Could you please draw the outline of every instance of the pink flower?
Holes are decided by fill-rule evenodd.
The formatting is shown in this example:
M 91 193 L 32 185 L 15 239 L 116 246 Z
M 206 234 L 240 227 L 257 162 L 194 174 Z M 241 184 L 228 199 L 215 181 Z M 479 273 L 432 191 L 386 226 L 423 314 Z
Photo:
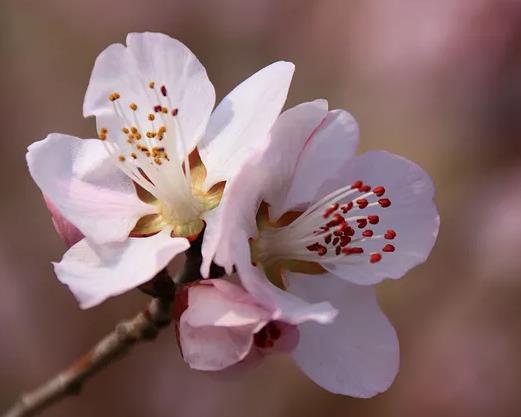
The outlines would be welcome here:
M 84 308 L 92 307 L 110 297 L 122 293 L 147 281 L 168 264 L 172 258 L 189 247 L 189 238 L 199 233 L 205 224 L 218 217 L 220 202 L 225 185 L 237 172 L 246 158 L 262 143 L 284 104 L 294 68 L 289 62 L 277 62 L 261 70 L 236 87 L 214 110 L 215 92 L 203 66 L 185 45 L 165 35 L 153 33 L 128 34 L 127 45 L 115 44 L 110 46 L 97 57 L 84 102 L 84 115 L 95 116 L 100 139 L 81 139 L 61 134 L 51 134 L 45 139 L 30 145 L 27 157 L 30 173 L 37 184 L 63 217 L 78 229 L 85 238 L 73 246 L 55 266 L 57 277 L 69 287 Z
M 178 338 L 184 359 L 195 370 L 217 371 L 241 362 L 252 364 L 267 354 L 278 353 L 291 354 L 298 366 L 318 384 L 333 392 L 360 397 L 369 397 L 385 389 L 393 380 L 398 368 L 398 344 L 394 330 L 378 307 L 372 288 L 334 281 L 322 286 L 314 286 L 319 292 L 316 297 L 336 295 L 330 299 L 341 307 L 339 312 L 327 302 L 319 303 L 310 303 L 274 287 L 267 289 L 262 299 L 256 299 L 241 287 L 223 279 L 204 280 L 183 289 L 176 299 L 176 318 L 178 325 Z M 305 277 L 300 278 L 306 282 L 303 288 L 313 284 Z
M 235 265 L 243 286 L 253 297 L 276 309 L 286 306 L 284 298 L 298 296 L 310 302 L 327 300 L 340 311 L 334 323 L 327 325 L 308 323 L 299 327 L 301 341 L 294 354 L 303 370 L 318 384 L 333 392 L 362 397 L 372 396 L 387 389 L 396 375 L 399 358 L 398 342 L 393 328 L 379 309 L 372 286 L 386 278 L 399 278 L 414 266 L 426 260 L 436 239 L 440 219 L 433 201 L 433 185 L 427 174 L 419 167 L 406 159 L 381 151 L 354 156 L 358 143 L 358 127 L 351 115 L 343 110 L 328 111 L 326 100 L 318 100 L 297 106 L 283 113 L 274 126 L 263 150 L 250 159 L 225 190 L 227 197 L 222 204 L 223 216 L 206 228 L 207 238 L 203 244 L 202 276 L 207 276 L 210 263 L 213 259 L 230 273 Z
M 286 302 L 284 306 L 270 307 L 265 300 L 257 300 L 245 291 L 242 287 L 224 279 L 211 279 L 197 282 L 183 287 L 176 295 L 174 318 L 177 326 L 178 339 L 184 360 L 194 369 L 212 371 L 221 370 L 256 354 L 261 355 L 274 352 L 291 352 L 298 343 L 297 325 L 307 321 L 322 323 L 330 323 L 338 313 L 329 303 L 309 304 L 296 297 L 290 298 L 285 296 L 279 300 Z

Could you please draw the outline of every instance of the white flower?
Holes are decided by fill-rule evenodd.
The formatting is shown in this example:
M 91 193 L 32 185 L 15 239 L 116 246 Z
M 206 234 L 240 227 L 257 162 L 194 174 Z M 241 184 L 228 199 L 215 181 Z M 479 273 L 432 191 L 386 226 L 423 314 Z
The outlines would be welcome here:
M 94 306 L 109 297 L 126 291 L 149 280 L 175 256 L 189 247 L 189 237 L 197 235 L 212 216 L 217 217 L 218 205 L 227 182 L 237 173 L 245 159 L 262 143 L 284 104 L 294 68 L 291 63 L 277 62 L 261 70 L 235 88 L 213 111 L 215 92 L 203 66 L 185 45 L 165 35 L 150 33 L 127 35 L 127 45 L 115 44 L 108 47 L 97 58 L 84 102 L 84 116 L 96 116 L 99 139 L 84 140 L 60 134 L 51 134 L 45 139 L 30 146 L 27 158 L 31 175 L 41 190 L 63 216 L 81 231 L 85 238 L 70 249 L 55 267 L 58 278 L 70 287 L 84 308 Z
M 412 267 L 426 260 L 436 239 L 439 225 L 439 217 L 433 201 L 434 188 L 428 175 L 414 163 L 386 152 L 368 152 L 359 156 L 354 156 L 358 143 L 358 127 L 351 115 L 341 110 L 328 111 L 327 102 L 319 100 L 297 106 L 283 113 L 276 122 L 264 149 L 253 156 L 226 189 L 227 198 L 221 207 L 223 215 L 206 229 L 206 239 L 203 246 L 202 276 L 206 276 L 212 259 L 231 273 L 235 266 L 245 289 L 256 299 L 271 302 L 273 310 L 285 305 L 284 296 L 298 296 L 310 302 L 329 301 L 340 312 L 332 324 L 305 323 L 299 327 L 300 341 L 293 354 L 301 368 L 316 382 L 332 392 L 365 397 L 384 391 L 392 382 L 398 370 L 399 348 L 394 330 L 379 308 L 372 286 L 386 278 L 399 278 Z

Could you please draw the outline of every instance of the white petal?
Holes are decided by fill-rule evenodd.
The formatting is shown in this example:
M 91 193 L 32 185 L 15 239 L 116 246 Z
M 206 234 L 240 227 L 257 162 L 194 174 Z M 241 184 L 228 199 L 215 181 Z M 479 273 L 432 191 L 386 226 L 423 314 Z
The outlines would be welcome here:
M 386 190 L 384 197 L 388 197 L 392 203 L 389 208 L 373 207 L 357 211 L 350 211 L 350 215 L 379 215 L 380 221 L 376 226 L 369 225 L 376 235 L 382 235 L 390 228 L 398 233 L 394 240 L 375 239 L 365 241 L 362 245 L 366 254 L 379 251 L 383 256 L 380 262 L 370 263 L 366 255 L 365 261 L 351 256 L 339 257 L 340 261 L 332 263 L 323 263 L 324 267 L 337 276 L 357 284 L 374 284 L 386 278 L 400 278 L 410 269 L 426 260 L 431 251 L 437 237 L 439 226 L 439 216 L 433 200 L 434 187 L 430 178 L 422 168 L 407 159 L 382 151 L 373 151 L 354 157 L 336 176 L 345 186 L 359 179 L 372 186 L 383 185 Z M 395 252 L 387 253 L 380 251 L 387 242 L 396 248 Z
M 314 321 L 318 323 L 329 323 L 333 321 L 337 314 L 337 310 L 328 302 L 309 303 L 294 295 L 280 289 L 269 282 L 262 269 L 251 264 L 250 251 L 247 240 L 242 240 L 243 244 L 236 246 L 236 254 L 235 261 L 237 269 L 241 282 L 247 291 L 261 303 L 272 310 L 277 312 L 273 318 L 291 324 L 298 324 L 308 321 Z
M 317 100 L 312 102 L 304 103 L 284 112 L 279 118 L 274 126 L 270 141 L 266 143 L 264 147 L 260 147 L 227 184 L 218 208 L 207 214 L 207 226 L 205 232 L 202 250 L 203 258 L 201 274 L 207 278 L 212 258 L 230 273 L 234 262 L 234 247 L 237 242 L 236 236 L 240 233 L 245 233 L 249 238 L 257 235 L 255 219 L 259 204 L 262 199 L 268 199 L 272 201 L 283 200 L 280 196 L 285 195 L 289 186 L 290 180 L 301 149 L 315 128 L 325 118 L 327 111 L 327 102 L 323 100 Z
M 208 187 L 219 181 L 230 179 L 252 153 L 268 139 L 268 133 L 280 112 L 285 101 L 294 70 L 294 64 L 280 61 L 270 65 L 259 71 L 243 82 L 225 97 L 212 114 L 204 139 L 200 142 L 200 155 L 208 171 L 206 182 Z
M 359 130 L 356 121 L 348 112 L 341 110 L 334 110 L 329 112 L 327 116 L 303 145 L 292 150 L 298 157 L 298 161 L 292 173 L 292 177 L 287 179 L 287 186 L 277 199 L 266 198 L 270 205 L 270 214 L 275 218 L 294 208 L 307 206 L 319 196 L 326 194 L 335 189 L 334 173 L 345 164 L 347 160 L 353 157 L 357 149 L 359 138 Z M 303 126 L 305 121 L 297 121 L 294 126 L 288 125 L 286 129 L 280 131 L 281 139 L 273 138 L 273 142 L 279 142 L 289 136 L 298 132 L 299 126 Z M 286 177 L 280 177 L 282 181 Z
M 121 294 L 146 282 L 152 278 L 169 263 L 174 256 L 186 250 L 189 246 L 188 240 L 183 238 L 170 238 L 170 231 L 166 230 L 151 237 L 141 238 L 129 238 L 125 242 L 100 245 L 90 242 L 86 239 L 79 242 L 66 253 L 60 263 L 55 264 L 55 271 L 59 280 L 68 286 L 80 303 L 81 308 L 89 308 L 101 303 L 109 297 Z
M 51 134 L 45 139 L 28 146 L 27 160 L 30 172 L 34 180 L 41 190 L 53 203 L 61 214 L 94 242 L 101 243 L 125 240 L 139 218 L 155 211 L 154 207 L 144 203 L 137 197 L 133 183 L 113 164 L 100 140 L 88 139 L 84 140 L 61 134 Z
M 97 116 L 98 129 L 104 127 L 109 128 L 109 137 L 116 135 L 124 141 L 126 137 L 120 132 L 125 123 L 114 114 L 113 105 L 108 99 L 109 95 L 116 92 L 122 96 L 118 101 L 131 123 L 135 113 L 143 130 L 152 130 L 146 115 L 154 112 L 154 106 L 160 105 L 178 109 L 177 119 L 182 129 L 183 140 L 181 144 L 176 134 L 176 142 L 179 146 L 176 153 L 191 151 L 204 133 L 211 111 L 215 103 L 215 92 L 203 66 L 189 49 L 180 42 L 166 35 L 157 33 L 132 33 L 127 36 L 127 47 L 120 44 L 114 44 L 105 49 L 97 58 L 86 94 L 84 104 L 84 116 Z M 139 106 L 137 112 L 133 113 L 128 109 L 129 103 L 135 103 Z M 156 94 L 147 86 L 152 80 L 155 84 Z M 161 86 L 165 86 L 168 97 L 163 97 L 160 90 Z M 185 155 L 177 155 L 182 160 Z M 168 134 L 173 133 L 173 128 Z
M 386 390 L 394 380 L 399 368 L 399 346 L 396 334 L 391 324 L 379 308 L 374 290 L 371 286 L 359 286 L 344 282 L 333 276 L 312 277 L 300 274 L 290 274 L 290 291 L 310 300 L 321 299 L 329 299 L 340 311 L 335 321 L 328 325 L 318 325 L 314 323 L 306 323 L 299 326 L 300 342 L 293 354 L 301 369 L 319 385 L 331 392 L 356 397 L 368 398 Z

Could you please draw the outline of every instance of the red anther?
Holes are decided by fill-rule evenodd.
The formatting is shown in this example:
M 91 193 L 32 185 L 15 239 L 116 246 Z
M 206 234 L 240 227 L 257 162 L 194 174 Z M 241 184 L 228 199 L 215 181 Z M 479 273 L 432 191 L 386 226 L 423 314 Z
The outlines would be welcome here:
M 368 215 L 367 218 L 369 223 L 375 225 L 379 223 L 379 216 L 375 215 Z
M 165 86 L 163 86 L 165 85 L 161 86 L 160 90 L 162 95 L 166 97 L 167 95 L 167 90 Z
M 333 215 L 333 220 L 335 220 L 339 225 L 341 224 L 345 224 L 345 218 L 339 214 L 337 213 Z
M 357 180 L 359 181 L 355 181 L 351 186 L 351 189 L 359 189 L 363 186 L 363 182 L 361 180 Z
M 375 263 L 379 262 L 382 258 L 382 255 L 379 253 L 372 253 L 370 256 L 370 261 L 371 263 Z
M 335 237 L 332 242 L 333 246 L 336 246 L 338 243 L 340 239 L 340 237 Z
M 174 108 L 171 112 L 172 116 L 177 116 L 177 115 L 179 111 L 179 109 L 178 108 Z
M 363 208 L 367 207 L 368 203 L 367 199 L 363 198 L 359 199 L 357 199 L 356 202 L 358 206 L 361 209 L 365 209 Z
M 363 192 L 369 192 L 371 190 L 371 186 L 370 186 L 366 184 L 364 184 L 361 188 L 360 186 L 360 191 Z
M 394 246 L 390 244 L 386 244 L 383 248 L 382 251 L 385 252 L 393 252 L 395 251 L 395 247 Z
M 390 206 L 391 205 L 391 201 L 390 200 L 386 198 L 381 198 L 383 199 L 379 199 L 378 202 L 379 203 L 381 207 L 385 208 Z
M 345 219 L 340 214 L 336 213 L 333 217 L 331 221 L 330 221 L 325 225 L 328 227 L 332 227 L 340 225 L 345 223 Z
M 343 233 L 344 233 L 348 230 L 349 226 L 348 225 L 345 221 L 345 218 L 344 221 L 338 226 L 337 231 Z
M 337 256 L 340 255 L 342 249 L 341 246 L 337 246 L 335 249 L 335 253 Z
M 324 218 L 327 218 L 334 212 L 338 209 L 339 205 L 338 203 L 334 203 L 326 209 L 323 215 Z
M 346 235 L 349 236 L 353 236 L 355 234 L 355 230 L 351 227 L 350 228 L 349 226 L 345 232 Z
M 344 235 L 344 232 L 340 230 L 337 230 L 333 232 L 334 237 L 335 236 L 338 236 L 339 237 Z
M 365 237 L 372 237 L 373 235 L 373 231 L 369 229 L 362 231 L 362 235 Z
M 373 188 L 373 192 L 376 196 L 380 197 L 381 196 L 385 193 L 385 188 L 382 186 L 378 186 Z
M 318 250 L 321 245 L 317 242 L 316 243 L 306 246 L 306 250 L 307 249 L 310 251 L 318 251 Z
M 340 246 L 343 247 L 344 247 L 351 242 L 351 238 L 349 236 L 345 236 L 340 239 Z
M 350 202 L 345 205 L 341 207 L 341 209 L 344 214 L 346 213 L 353 208 L 353 202 Z
M 364 219 L 360 219 L 356 220 L 358 224 L 358 228 L 362 228 L 361 229 L 367 226 L 367 219 L 363 218 Z
M 329 244 L 331 242 L 332 236 L 333 235 L 329 234 L 325 236 L 324 240 L 326 244 Z
M 319 247 L 317 252 L 319 256 L 324 256 L 327 252 L 327 248 L 321 245 L 319 246 L 321 247 Z
M 390 229 L 388 230 L 387 230 L 384 236 L 385 239 L 392 240 L 396 237 L 396 232 L 394 230 Z
M 162 111 L 162 106 L 160 105 L 155 105 L 154 108 L 154 112 L 156 112 L 157 113 Z
M 363 248 L 359 247 L 347 247 L 343 249 L 342 248 L 342 253 L 344 253 L 346 255 L 356 254 L 360 254 L 364 252 Z

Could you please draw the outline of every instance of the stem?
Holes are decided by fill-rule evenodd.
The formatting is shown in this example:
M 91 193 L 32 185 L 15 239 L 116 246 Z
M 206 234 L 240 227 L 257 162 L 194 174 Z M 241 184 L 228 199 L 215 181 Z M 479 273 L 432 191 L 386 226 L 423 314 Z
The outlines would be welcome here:
M 88 352 L 67 369 L 30 392 L 21 395 L 17 402 L 1 417 L 21 417 L 32 416 L 58 401 L 68 396 L 78 394 L 86 381 L 108 365 L 114 362 L 126 354 L 136 342 L 155 339 L 160 329 L 168 325 L 171 320 L 172 299 L 153 299 L 145 310 L 129 320 L 120 322 L 115 329 L 101 340 Z

